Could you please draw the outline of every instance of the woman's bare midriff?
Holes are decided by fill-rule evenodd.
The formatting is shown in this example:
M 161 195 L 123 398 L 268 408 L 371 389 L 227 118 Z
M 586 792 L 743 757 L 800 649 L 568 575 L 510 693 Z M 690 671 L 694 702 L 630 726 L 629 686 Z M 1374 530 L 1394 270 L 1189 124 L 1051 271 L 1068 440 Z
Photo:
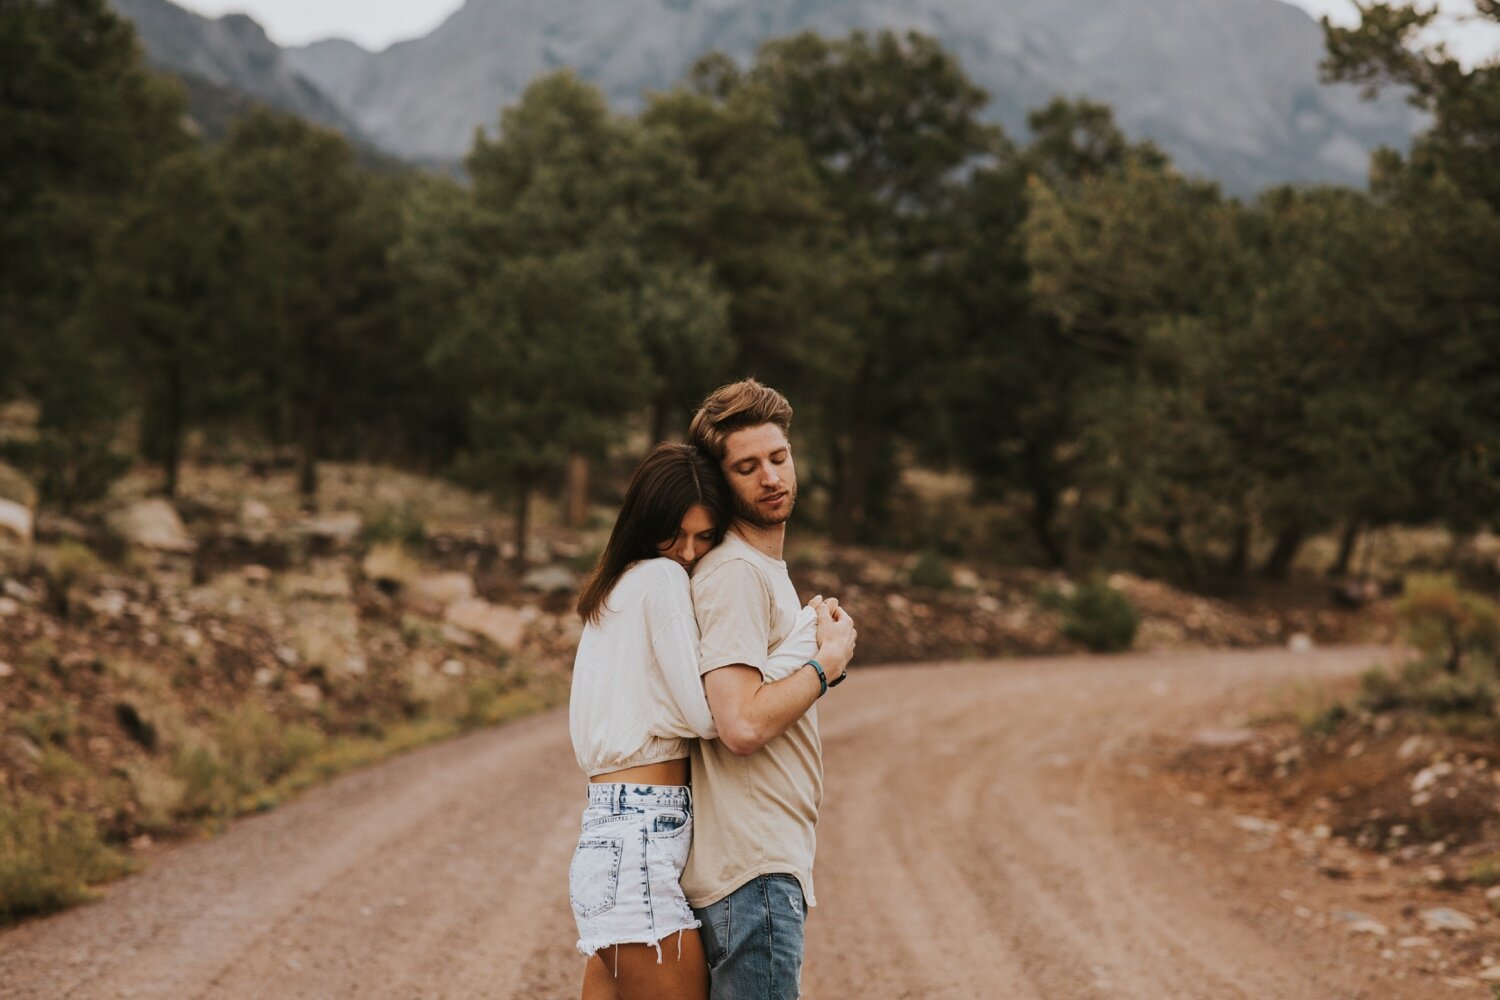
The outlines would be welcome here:
M 662 785 L 685 785 L 689 783 L 689 758 L 682 758 L 674 760 L 662 761 L 593 776 L 590 781 L 594 783 L 624 783 Z

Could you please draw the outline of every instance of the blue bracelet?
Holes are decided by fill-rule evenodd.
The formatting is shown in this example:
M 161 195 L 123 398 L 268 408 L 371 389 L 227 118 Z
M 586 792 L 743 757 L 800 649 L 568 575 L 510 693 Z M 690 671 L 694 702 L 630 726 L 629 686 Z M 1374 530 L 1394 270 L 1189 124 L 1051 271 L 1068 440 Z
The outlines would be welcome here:
M 823 666 L 815 659 L 809 659 L 806 664 L 813 666 L 819 678 L 821 687 L 819 697 L 821 698 L 829 690 L 829 684 Z

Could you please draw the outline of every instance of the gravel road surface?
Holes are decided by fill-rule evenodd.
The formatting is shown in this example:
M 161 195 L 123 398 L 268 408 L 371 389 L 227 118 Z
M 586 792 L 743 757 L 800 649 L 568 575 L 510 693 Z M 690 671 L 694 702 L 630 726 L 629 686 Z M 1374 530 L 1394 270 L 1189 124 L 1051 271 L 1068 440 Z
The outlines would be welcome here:
M 1248 1000 L 1402 1000 L 1453 994 L 1436 982 L 1393 981 L 1371 949 L 1339 929 L 1313 930 L 1294 916 L 1289 898 L 1314 909 L 1339 905 L 1334 892 L 1292 858 L 1262 846 L 1216 812 L 1181 801 L 1151 769 L 1146 740 L 1240 721 L 1253 700 L 1279 683 L 1356 674 L 1382 655 L 1363 648 L 1308 652 L 1190 653 L 997 661 L 863 669 L 821 705 L 828 781 L 817 868 L 819 905 L 810 918 L 805 986 L 808 998 L 1071 1000 L 1244 998 Z M 575 997 L 582 974 L 566 894 L 566 872 L 582 804 L 582 784 L 569 750 L 565 713 L 554 712 L 427 749 L 340 780 L 267 815 L 241 820 L 222 836 L 155 852 L 144 873 L 110 887 L 103 902 L 0 932 L 0 998 L 357 998 L 529 1000 Z

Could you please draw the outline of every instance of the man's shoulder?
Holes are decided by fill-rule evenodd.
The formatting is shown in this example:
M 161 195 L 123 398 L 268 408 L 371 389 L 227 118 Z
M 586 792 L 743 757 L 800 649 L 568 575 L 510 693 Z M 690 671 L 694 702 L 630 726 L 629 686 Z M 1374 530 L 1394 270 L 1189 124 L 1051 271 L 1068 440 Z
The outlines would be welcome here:
M 745 579 L 752 575 L 763 582 L 769 584 L 766 568 L 752 547 L 732 531 L 726 534 L 722 542 L 699 559 L 692 574 L 692 582 L 694 591 L 730 578 Z

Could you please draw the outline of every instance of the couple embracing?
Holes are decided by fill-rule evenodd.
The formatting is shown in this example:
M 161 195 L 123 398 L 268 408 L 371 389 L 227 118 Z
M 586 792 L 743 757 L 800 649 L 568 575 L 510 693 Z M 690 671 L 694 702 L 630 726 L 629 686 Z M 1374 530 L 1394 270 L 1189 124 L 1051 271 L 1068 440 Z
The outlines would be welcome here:
M 749 379 L 720 388 L 704 401 L 690 425 L 691 444 L 659 444 L 635 470 L 606 548 L 580 594 L 578 609 L 585 624 L 574 667 L 569 723 L 575 753 L 590 782 L 582 829 L 569 874 L 571 904 L 586 957 L 583 1000 L 692 1000 L 799 996 L 806 907 L 815 904 L 812 876 L 817 814 L 822 795 L 822 758 L 815 703 L 843 678 L 857 638 L 851 618 L 832 597 L 801 604 L 783 561 L 784 532 L 796 498 L 796 478 L 789 437 L 792 409 L 782 394 Z

